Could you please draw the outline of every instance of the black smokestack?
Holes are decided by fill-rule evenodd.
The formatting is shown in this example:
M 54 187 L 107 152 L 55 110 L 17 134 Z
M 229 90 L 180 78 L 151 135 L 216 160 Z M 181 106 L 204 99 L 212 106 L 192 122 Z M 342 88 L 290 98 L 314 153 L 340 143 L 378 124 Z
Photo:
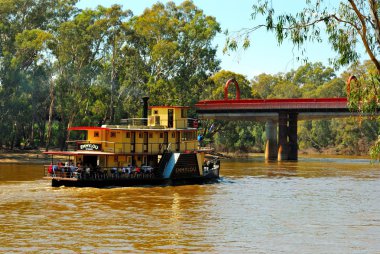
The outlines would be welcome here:
M 142 98 L 143 102 L 143 125 L 147 126 L 148 110 L 148 102 L 149 98 L 150 97 L 146 96 Z

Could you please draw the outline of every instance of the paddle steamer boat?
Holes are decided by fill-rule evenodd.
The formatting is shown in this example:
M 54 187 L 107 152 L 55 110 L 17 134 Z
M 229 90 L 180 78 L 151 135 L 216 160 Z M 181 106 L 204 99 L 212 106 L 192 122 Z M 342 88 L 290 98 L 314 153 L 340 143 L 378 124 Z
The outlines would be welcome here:
M 220 162 L 218 158 L 206 156 L 208 149 L 200 147 L 197 138 L 197 130 L 198 126 L 196 120 L 187 118 L 188 107 L 176 106 L 151 106 L 148 117 L 148 98 L 144 96 L 143 118 L 125 120 L 122 125 L 104 125 L 100 127 L 86 127 L 82 126 L 69 128 L 70 133 L 78 133 L 70 136 L 84 136 L 79 140 L 70 140 L 68 144 L 72 148 L 67 151 L 48 151 L 44 153 L 52 156 L 52 165 L 45 165 L 45 179 L 51 180 L 53 187 L 65 186 L 84 187 L 130 186 L 153 185 L 166 185 L 204 183 L 216 181 L 219 177 Z

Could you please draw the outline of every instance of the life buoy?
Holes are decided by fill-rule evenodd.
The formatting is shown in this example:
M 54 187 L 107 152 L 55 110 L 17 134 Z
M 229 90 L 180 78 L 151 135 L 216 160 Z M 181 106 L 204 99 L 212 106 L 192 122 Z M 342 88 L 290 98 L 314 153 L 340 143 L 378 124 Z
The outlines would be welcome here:
M 198 128 L 198 121 L 196 118 L 193 123 L 193 127 L 196 128 Z

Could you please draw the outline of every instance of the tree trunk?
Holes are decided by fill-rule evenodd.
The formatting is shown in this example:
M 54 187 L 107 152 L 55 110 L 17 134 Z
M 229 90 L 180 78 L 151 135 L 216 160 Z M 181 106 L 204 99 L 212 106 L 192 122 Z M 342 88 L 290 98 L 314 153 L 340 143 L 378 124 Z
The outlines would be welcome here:
M 378 44 L 378 48 L 380 48 L 380 23 L 378 15 L 379 2 L 376 0 L 369 0 L 370 12 L 371 17 L 376 40 Z
M 33 117 L 31 125 L 31 131 L 30 135 L 29 146 L 34 149 L 34 135 L 35 129 L 34 127 L 36 115 L 35 111 L 34 110 Z
M 67 150 L 69 144 L 70 136 L 70 132 L 71 132 L 70 128 L 72 127 L 76 114 L 75 113 L 73 114 L 69 117 L 69 120 L 67 126 L 67 130 L 66 134 L 67 133 L 65 145 L 65 150 Z
M 51 81 L 50 86 L 50 101 L 49 114 L 48 127 L 46 141 L 45 151 L 48 151 L 50 144 L 51 138 L 51 134 L 52 124 L 53 118 L 52 120 L 53 114 L 54 102 L 55 98 L 54 93 L 54 83 L 55 82 Z

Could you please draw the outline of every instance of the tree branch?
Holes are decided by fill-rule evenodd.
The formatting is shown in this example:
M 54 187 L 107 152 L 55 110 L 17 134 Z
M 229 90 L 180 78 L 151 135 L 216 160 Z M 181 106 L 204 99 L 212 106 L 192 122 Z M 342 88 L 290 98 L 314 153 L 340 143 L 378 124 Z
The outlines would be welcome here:
M 358 34 L 361 36 L 362 41 L 367 53 L 369 56 L 371 60 L 375 65 L 377 69 L 378 73 L 380 73 L 380 63 L 376 58 L 369 45 L 367 39 L 367 28 L 364 16 L 362 15 L 354 1 L 355 0 L 348 0 L 348 1 L 351 5 L 353 9 L 360 21 L 362 25 L 362 32 Z M 368 0 L 371 1 L 373 0 Z
M 376 40 L 380 48 L 380 23 L 377 11 L 378 7 L 379 8 L 378 4 L 379 5 L 378 1 L 374 0 L 368 0 L 369 2 L 369 7 L 372 20 L 371 24 L 373 27 L 375 34 Z

